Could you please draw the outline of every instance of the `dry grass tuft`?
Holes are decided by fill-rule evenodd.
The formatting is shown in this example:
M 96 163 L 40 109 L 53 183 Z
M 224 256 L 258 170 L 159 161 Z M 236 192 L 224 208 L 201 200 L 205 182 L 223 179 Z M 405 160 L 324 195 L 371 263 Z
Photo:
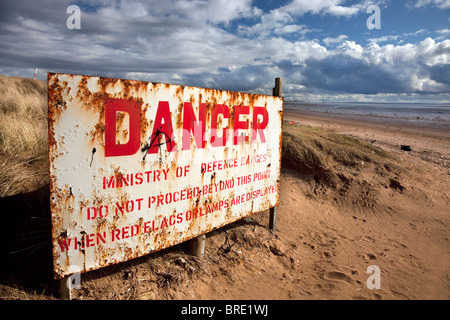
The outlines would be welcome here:
M 47 139 L 47 87 L 46 82 L 40 80 L 36 80 L 24 78 L 6 77 L 0 75 L 0 113 L 1 117 L 0 124 L 0 144 L 3 152 L 7 152 L 16 150 L 21 151 L 31 151 L 35 156 L 44 153 Z
M 28 153 L 11 152 L 0 152 L 0 198 L 16 195 L 16 194 L 29 192 L 39 188 L 49 183 L 48 160 L 48 156 L 35 156 Z
M 30 191 L 38 188 L 48 182 L 48 159 L 47 94 L 47 85 L 45 81 L 24 78 L 8 77 L 0 75 L 0 197 L 12 196 L 18 193 Z

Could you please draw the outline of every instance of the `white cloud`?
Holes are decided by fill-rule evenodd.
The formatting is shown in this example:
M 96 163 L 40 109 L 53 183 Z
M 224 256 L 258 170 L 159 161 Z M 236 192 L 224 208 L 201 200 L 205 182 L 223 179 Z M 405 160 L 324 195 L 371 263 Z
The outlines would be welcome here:
M 450 8 L 450 0 L 417 0 L 413 1 L 409 1 L 407 5 L 410 7 L 417 8 L 423 7 L 430 6 L 436 7 L 440 9 L 446 9 Z
M 450 29 L 446 28 L 445 28 L 443 29 L 436 30 L 436 33 L 440 35 L 441 36 L 436 37 L 435 40 L 440 40 L 438 41 L 446 39 L 450 34 Z
M 239 25 L 238 29 L 241 35 L 248 36 L 256 36 L 259 38 L 265 38 L 274 34 L 278 35 L 287 34 L 304 34 L 309 31 L 305 25 L 301 25 L 293 24 L 295 18 L 287 12 L 282 11 L 278 10 L 273 10 L 268 13 L 261 16 L 260 19 L 261 22 L 250 26 L 243 25 Z
M 338 45 L 336 51 L 339 52 L 343 52 L 347 55 L 353 57 L 359 58 L 363 52 L 364 48 L 360 45 L 356 43 L 354 42 L 356 41 L 348 41 L 348 40 Z
M 446 28 L 444 29 L 440 29 L 436 31 L 438 34 L 445 35 L 450 34 L 450 29 Z
M 342 42 L 349 37 L 346 35 L 341 35 L 335 38 L 328 37 L 323 39 L 323 42 L 328 46 L 329 46 L 341 43 Z
M 278 35 L 289 34 L 294 34 L 292 33 L 300 34 L 304 34 L 310 31 L 304 26 L 306 25 L 299 25 L 289 24 L 291 25 L 287 25 L 279 27 L 275 27 L 273 30 L 274 33 Z
M 418 36 L 416 35 L 427 33 L 427 30 L 425 29 L 420 29 L 414 32 L 408 33 L 404 33 L 404 36 Z
M 376 38 L 369 38 L 368 41 L 376 43 L 386 42 L 389 41 L 394 41 L 396 40 L 401 36 L 397 35 L 386 35 L 388 36 L 384 36 Z
M 293 0 L 293 1 L 277 10 L 283 11 L 295 16 L 300 16 L 306 13 L 319 14 L 328 14 L 338 16 L 352 16 L 356 14 L 361 8 L 357 5 L 353 5 L 349 7 L 341 6 L 346 1 L 340 0 Z
M 350 7 L 346 7 L 338 5 L 334 5 L 336 6 L 331 6 L 326 10 L 325 11 L 331 15 L 340 16 L 350 17 L 356 14 L 361 9 L 355 6 Z
M 398 44 L 405 42 L 405 40 L 400 38 L 402 38 L 421 35 L 427 33 L 428 33 L 426 29 L 420 29 L 414 32 L 404 33 L 401 35 L 387 35 L 376 38 L 369 38 L 368 41 L 371 42 L 377 43 L 388 42 L 398 41 Z
M 346 41 L 333 51 L 328 51 L 328 55 L 321 57 L 315 57 L 307 61 L 307 65 L 302 73 L 309 83 L 301 83 L 309 87 L 319 87 L 333 91 L 344 91 L 363 94 L 388 93 L 450 93 L 450 80 L 447 76 L 450 72 L 450 40 L 436 42 L 430 37 L 416 44 L 408 44 L 395 46 L 391 44 L 380 46 L 376 42 L 364 47 L 352 41 Z
M 260 16 L 260 22 L 251 26 L 243 25 L 239 25 L 239 30 L 242 35 L 250 36 L 255 35 L 260 38 L 263 38 L 275 34 L 279 35 L 284 34 L 293 34 L 295 33 L 303 35 L 314 30 L 309 29 L 304 25 L 295 24 L 296 19 L 307 13 L 349 17 L 356 15 L 362 9 L 366 7 L 367 1 L 349 6 L 343 6 L 344 0 L 294 0 L 279 8 L 273 10 Z

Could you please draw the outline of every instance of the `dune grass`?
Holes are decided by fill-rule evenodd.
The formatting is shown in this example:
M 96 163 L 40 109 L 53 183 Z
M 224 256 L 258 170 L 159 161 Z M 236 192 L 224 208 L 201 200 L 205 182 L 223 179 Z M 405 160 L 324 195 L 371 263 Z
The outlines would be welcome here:
M 11 196 L 21 192 L 30 191 L 48 181 L 48 164 L 47 94 L 47 85 L 45 81 L 14 77 L 7 77 L 0 75 L 0 197 Z
M 299 125 L 291 125 L 285 124 L 283 127 L 282 160 L 283 166 L 289 167 L 305 175 L 312 175 L 317 181 L 334 187 L 340 179 L 345 179 L 345 173 L 349 171 L 357 172 L 362 169 L 365 165 L 373 163 L 384 167 L 388 169 L 396 166 L 394 157 L 380 148 L 377 147 L 368 142 L 345 135 L 322 129 Z
M 0 76 L 0 146 L 8 152 L 12 150 L 21 152 L 26 151 L 31 152 L 35 155 L 40 155 L 45 152 L 45 146 L 47 139 L 47 85 L 44 81 L 25 78 L 17 78 Z

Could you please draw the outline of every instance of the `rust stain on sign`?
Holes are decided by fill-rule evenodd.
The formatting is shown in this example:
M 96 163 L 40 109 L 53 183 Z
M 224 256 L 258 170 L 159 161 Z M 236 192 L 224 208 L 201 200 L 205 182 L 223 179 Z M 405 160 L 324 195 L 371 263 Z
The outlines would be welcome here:
M 156 83 L 76 75 L 49 73 L 48 78 L 50 180 L 54 269 L 55 279 L 69 275 L 75 270 L 88 271 L 141 256 L 185 241 L 255 213 L 278 205 L 281 152 L 281 132 L 283 100 L 278 97 Z

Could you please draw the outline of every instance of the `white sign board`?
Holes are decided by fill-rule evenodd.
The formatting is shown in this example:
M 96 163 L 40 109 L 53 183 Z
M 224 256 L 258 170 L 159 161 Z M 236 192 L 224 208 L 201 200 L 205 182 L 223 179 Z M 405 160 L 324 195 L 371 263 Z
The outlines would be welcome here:
M 188 240 L 252 214 L 278 205 L 283 98 L 268 96 L 147 82 L 75 75 L 50 73 L 48 80 L 50 177 L 54 271 L 56 279 L 78 271 L 84 272 L 141 256 Z

